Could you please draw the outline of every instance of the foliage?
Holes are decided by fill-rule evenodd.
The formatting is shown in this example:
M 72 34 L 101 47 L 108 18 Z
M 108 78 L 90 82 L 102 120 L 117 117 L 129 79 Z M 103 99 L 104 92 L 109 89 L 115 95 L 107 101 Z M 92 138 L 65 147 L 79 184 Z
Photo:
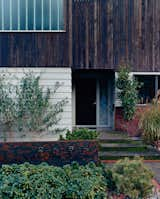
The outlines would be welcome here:
M 116 82 L 116 86 L 120 91 L 119 96 L 121 100 L 123 108 L 124 118 L 125 120 L 129 120 L 133 119 L 135 113 L 136 107 L 136 105 L 138 101 L 138 89 L 142 86 L 134 79 L 130 79 L 129 75 L 130 71 L 130 68 L 126 66 L 125 67 L 121 66 L 119 71 L 118 74 L 118 78 Z
M 76 129 L 72 131 L 72 132 L 68 130 L 66 134 L 66 138 L 65 139 L 68 140 L 92 140 L 97 139 L 98 135 L 99 134 L 95 131 L 87 129 Z M 60 135 L 60 139 L 63 140 L 64 138 L 61 136 Z
M 17 81 L 17 85 L 12 84 L 8 81 L 6 75 L 0 75 L 0 123 L 1 127 L 4 127 L 2 131 L 12 131 L 16 130 L 21 131 L 35 131 L 33 132 L 46 131 L 51 127 L 56 125 L 61 118 L 59 114 L 63 111 L 64 106 L 67 102 L 67 99 L 64 99 L 54 104 L 54 105 L 50 103 L 51 93 L 50 88 L 45 92 L 39 83 L 40 77 L 36 77 L 31 73 L 26 73 L 20 80 L 20 85 Z M 53 96 L 57 91 L 60 86 L 58 82 L 54 87 Z
M 134 160 L 130 160 L 127 158 L 123 159 L 125 160 L 120 160 L 113 166 L 112 170 L 113 178 L 116 183 L 117 189 L 118 192 L 124 194 L 129 197 L 133 199 L 145 198 L 150 196 L 152 193 L 152 181 L 153 175 L 151 171 L 144 165 L 142 160 L 139 158 L 135 158 Z
M 113 178 L 112 170 L 105 165 L 107 164 L 101 164 L 102 169 L 102 173 L 105 178 L 105 184 L 106 182 L 108 192 L 112 193 L 116 193 L 117 191 L 116 182 Z
M 143 138 L 146 143 L 150 144 L 154 144 L 160 140 L 160 105 L 158 104 L 152 104 L 143 112 L 139 122 L 139 125 L 143 132 Z
M 124 194 L 129 197 L 133 199 L 140 199 L 148 197 L 152 192 L 152 184 L 151 180 L 153 176 L 150 170 L 145 167 L 141 159 L 137 158 L 133 160 L 126 159 L 118 161 L 114 166 L 110 169 L 104 164 L 97 166 L 92 162 L 84 166 L 80 166 L 78 163 L 74 162 L 70 165 L 66 165 L 62 167 L 49 166 L 46 162 L 39 165 L 33 165 L 26 163 L 19 165 L 14 164 L 12 165 L 3 165 L 0 169 L 0 198 L 7 199 L 17 199 L 21 198 L 26 199 L 37 199 L 41 198 L 46 199 L 105 199 L 108 191 L 109 199 L 112 194 Z
M 19 130 L 23 130 L 23 132 L 25 128 L 28 131 L 44 131 L 49 129 L 49 127 L 56 125 L 60 119 L 59 114 L 59 113 L 63 112 L 63 108 L 67 101 L 68 100 L 64 99 L 58 102 L 54 105 L 50 103 L 51 93 L 50 89 L 47 89 L 46 94 L 43 90 L 39 83 L 40 79 L 40 77 L 35 77 L 32 73 L 28 73 L 21 79 L 20 86 L 17 93 L 18 99 L 18 108 L 17 106 L 18 114 L 18 124 Z M 54 95 L 59 87 L 59 84 L 57 83 L 54 88 Z
M 0 198 L 7 199 L 11 198 L 13 199 L 17 199 L 21 198 L 26 199 L 37 199 L 41 198 L 46 199 L 104 199 L 106 194 L 106 186 L 104 182 L 104 178 L 102 175 L 102 171 L 101 167 L 96 167 L 94 163 L 91 163 L 85 166 L 81 166 L 76 163 L 72 163 L 72 165 L 67 165 L 62 168 L 59 167 L 49 166 L 47 164 L 35 165 L 37 166 L 27 163 L 20 165 L 10 165 L 12 166 L 4 165 L 0 170 Z
M 4 139 L 6 139 L 5 136 L 5 130 L 10 130 L 13 124 L 16 119 L 16 103 L 13 97 L 13 93 L 15 92 L 15 87 L 7 81 L 6 83 L 7 76 L 3 74 L 4 75 L 0 75 L 0 125 L 1 129 L 4 134 Z
M 15 113 L 15 103 L 12 97 L 11 98 L 12 89 L 12 85 L 9 83 L 6 85 L 4 81 L 5 81 L 6 76 L 5 75 L 1 75 L 3 76 L 0 76 L 0 120 L 1 124 L 9 123 L 11 124 L 13 120 L 14 120 L 16 116 Z

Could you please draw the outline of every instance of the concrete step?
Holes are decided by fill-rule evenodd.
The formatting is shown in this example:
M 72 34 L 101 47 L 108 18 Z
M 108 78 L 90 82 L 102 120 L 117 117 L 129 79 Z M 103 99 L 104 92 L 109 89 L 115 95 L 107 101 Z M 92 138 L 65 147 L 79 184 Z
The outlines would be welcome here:
M 153 159 L 160 160 L 160 152 L 159 152 L 152 147 L 145 144 L 144 144 L 142 139 L 138 137 L 130 137 L 125 134 L 126 133 L 116 132 L 104 132 L 100 134 L 99 139 L 99 151 L 100 149 L 99 155 L 100 159 L 105 160 L 114 160 L 120 159 L 126 157 L 132 158 L 136 156 L 139 156 L 144 158 L 145 159 Z
M 115 138 L 117 139 L 106 139 L 102 140 L 104 139 L 98 141 L 101 143 L 105 143 L 114 144 L 125 144 L 140 145 L 144 145 L 143 141 L 139 139 L 140 140 L 133 140 L 129 138 L 121 139 Z
M 131 157 L 129 158 L 137 156 L 144 157 L 144 159 L 160 159 L 160 153 L 155 150 L 149 150 L 151 151 L 143 152 L 135 152 L 119 151 L 100 151 L 99 154 L 100 159 L 106 160 L 109 159 L 120 159 L 126 157 Z
M 122 148 L 129 148 L 144 147 L 148 147 L 144 144 L 140 143 L 136 144 L 138 143 L 132 143 L 134 144 L 130 143 L 132 144 L 126 143 L 100 143 L 100 147 L 103 148 L 108 148 L 109 146 L 109 148 L 113 147 L 117 148 L 121 147 Z
M 133 152 L 137 153 L 142 152 L 146 152 L 150 151 L 150 149 L 146 147 L 103 147 L 105 148 L 100 147 L 100 151 L 104 152 L 102 151 L 109 151 L 107 152 L 111 151 L 112 153 L 112 151 L 117 152 L 115 151 L 120 152 L 125 152 L 123 151 L 128 152 Z
M 141 139 L 138 137 L 129 137 L 128 134 L 121 132 L 113 131 L 109 131 L 111 132 L 100 132 L 99 135 L 99 139 L 101 140 L 116 139 L 130 139 L 134 140 Z

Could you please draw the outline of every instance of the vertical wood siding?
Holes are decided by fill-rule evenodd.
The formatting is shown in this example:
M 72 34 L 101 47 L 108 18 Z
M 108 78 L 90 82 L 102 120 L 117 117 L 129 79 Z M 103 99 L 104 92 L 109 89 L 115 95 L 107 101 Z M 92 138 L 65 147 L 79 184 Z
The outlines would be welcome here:
M 110 0 L 78 1 L 74 0 L 73 7 L 73 67 L 81 69 L 98 69 L 102 68 L 109 69 L 116 69 L 120 64 L 129 63 L 132 67 L 133 71 L 160 71 L 160 0 Z
M 71 67 L 74 69 L 117 69 L 118 66 L 123 63 L 129 63 L 132 67 L 133 71 L 160 71 L 160 0 L 64 0 L 66 7 L 66 32 L 60 33 L 0 33 L 0 66 L 6 66 L 10 67 L 19 66 L 32 66 L 41 67 L 45 66 L 54 67 Z
M 72 0 L 64 0 L 65 12 L 65 28 L 64 32 L 49 32 L 45 33 L 41 32 L 40 33 L 30 32 L 25 33 L 19 32 L 20 33 L 14 32 L 0 32 L 0 66 L 13 67 L 28 67 L 32 66 L 37 67 L 42 67 L 46 66 L 51 67 L 65 67 L 70 65 L 70 61 L 69 57 L 71 52 L 69 41 L 71 30 L 70 25 L 69 27 L 71 16 L 71 12 L 69 11 L 71 6 Z

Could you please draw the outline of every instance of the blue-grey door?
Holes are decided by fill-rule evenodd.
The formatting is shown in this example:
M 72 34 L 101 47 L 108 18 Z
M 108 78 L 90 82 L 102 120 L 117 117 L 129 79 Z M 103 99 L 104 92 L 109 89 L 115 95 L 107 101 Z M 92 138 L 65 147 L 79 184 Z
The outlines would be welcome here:
M 104 77 L 97 80 L 97 116 L 97 126 L 101 128 L 113 128 L 114 120 L 113 116 L 114 114 L 114 95 L 113 97 L 114 91 L 114 77 L 113 79 L 109 77 Z

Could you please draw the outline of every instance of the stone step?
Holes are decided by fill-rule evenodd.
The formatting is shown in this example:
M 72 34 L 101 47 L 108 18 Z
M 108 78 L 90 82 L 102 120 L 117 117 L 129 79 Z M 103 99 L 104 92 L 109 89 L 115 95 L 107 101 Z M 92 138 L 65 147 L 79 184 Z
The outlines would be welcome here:
M 139 139 L 140 140 L 133 140 L 129 138 L 125 139 L 119 139 L 115 138 L 117 139 L 107 139 L 103 140 L 103 139 L 98 141 L 101 143 L 105 143 L 114 144 L 127 144 L 140 145 L 144 145 L 143 141 Z
M 137 143 L 139 144 L 135 143 L 135 144 L 130 143 L 132 144 L 128 143 L 130 144 L 126 143 L 100 143 L 100 147 L 103 148 L 108 148 L 109 146 L 109 148 L 113 147 L 117 148 L 121 147 L 122 148 L 129 148 L 144 147 L 148 147 L 146 145 L 142 143 Z
M 151 159 L 160 160 L 160 152 L 159 152 L 152 147 L 145 144 L 144 144 L 142 139 L 138 137 L 130 137 L 123 133 L 111 132 L 105 132 L 107 133 L 102 132 L 104 133 L 100 135 L 99 140 L 99 151 L 100 149 L 99 155 L 100 159 L 105 160 L 115 160 L 120 159 L 126 157 L 132 158 L 136 156 L 139 156 L 145 158 L 143 159 L 148 159 L 153 160 Z
M 120 132 L 102 132 L 99 134 L 99 138 L 100 140 L 115 139 L 129 139 L 136 140 L 141 138 L 139 137 L 129 137 L 128 134 Z
M 154 159 L 160 159 L 160 153 L 155 150 L 149 150 L 151 151 L 143 152 L 136 152 L 138 153 L 134 152 L 116 151 L 100 151 L 99 154 L 100 159 L 107 159 L 105 160 L 110 159 L 118 159 L 126 157 L 133 157 L 138 156 L 142 157 L 147 158 L 147 157 L 152 159 L 156 158 Z
M 112 153 L 112 151 L 117 152 L 115 151 L 120 152 L 120 151 L 123 152 L 125 151 L 126 152 L 133 152 L 137 153 L 142 152 L 146 152 L 150 151 L 150 149 L 146 147 L 107 147 L 101 148 L 100 146 L 100 151 L 109 151 L 107 152 L 111 151 Z

